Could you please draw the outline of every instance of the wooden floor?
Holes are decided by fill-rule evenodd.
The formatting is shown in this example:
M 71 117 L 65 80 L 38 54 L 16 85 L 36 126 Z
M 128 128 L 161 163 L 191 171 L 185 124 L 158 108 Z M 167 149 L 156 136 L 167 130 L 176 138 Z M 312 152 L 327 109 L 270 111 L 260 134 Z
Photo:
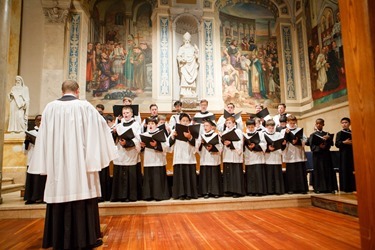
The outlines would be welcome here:
M 343 249 L 360 249 L 360 243 L 358 218 L 313 207 L 306 208 L 284 208 L 237 211 L 204 212 L 200 213 L 176 213 L 172 214 L 107 216 L 101 217 L 101 223 L 108 224 L 104 237 L 104 244 L 100 249 L 233 249 Z M 41 245 L 44 219 L 1 219 L 0 224 L 0 249 L 39 249 Z

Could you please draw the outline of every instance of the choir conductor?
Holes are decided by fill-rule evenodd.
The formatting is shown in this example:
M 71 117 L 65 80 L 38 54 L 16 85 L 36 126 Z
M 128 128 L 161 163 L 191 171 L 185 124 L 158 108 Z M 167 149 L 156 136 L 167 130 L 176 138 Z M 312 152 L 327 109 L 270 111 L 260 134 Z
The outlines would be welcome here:
M 99 177 L 98 172 L 109 164 L 116 156 L 115 146 L 109 128 L 104 119 L 89 102 L 78 99 L 79 93 L 79 84 L 72 80 L 65 80 L 62 85 L 63 96 L 59 99 L 51 102 L 46 106 L 42 116 L 42 121 L 36 142 L 34 156 L 28 170 L 29 173 L 47 175 L 44 199 L 47 204 L 42 248 L 52 247 L 56 249 L 89 249 L 101 245 L 98 200 L 101 195 Z

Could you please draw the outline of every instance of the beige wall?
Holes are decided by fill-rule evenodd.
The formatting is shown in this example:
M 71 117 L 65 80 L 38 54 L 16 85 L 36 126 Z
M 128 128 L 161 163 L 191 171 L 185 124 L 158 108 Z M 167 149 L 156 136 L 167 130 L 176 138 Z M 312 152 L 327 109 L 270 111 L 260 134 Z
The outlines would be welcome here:
M 43 45 L 44 37 L 44 17 L 40 0 L 28 0 L 23 2 L 23 15 L 21 37 L 22 35 L 20 58 L 20 74 L 23 78 L 25 83 L 29 88 L 30 96 L 30 107 L 29 116 L 33 117 L 43 111 L 43 107 L 40 108 L 42 72 L 44 43 Z

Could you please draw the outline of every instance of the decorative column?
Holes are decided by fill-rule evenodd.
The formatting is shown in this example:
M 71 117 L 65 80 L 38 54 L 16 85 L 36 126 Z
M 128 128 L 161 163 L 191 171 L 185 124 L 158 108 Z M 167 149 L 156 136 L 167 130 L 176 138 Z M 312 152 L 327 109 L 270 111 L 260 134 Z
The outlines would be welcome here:
M 159 8 L 161 7 L 155 9 L 151 17 L 153 30 L 152 28 L 152 70 L 153 74 L 152 81 L 152 99 L 146 104 L 157 103 L 160 111 L 170 111 L 172 108 L 173 97 L 172 96 L 172 87 L 174 83 L 172 79 L 172 37 L 171 33 L 172 27 L 168 12 L 168 8 Z M 146 110 L 142 112 L 148 112 L 148 105 Z
M 0 35 L 2 38 L 0 41 L 0 94 L 0 106 L 5 107 L 6 93 L 7 73 L 8 55 L 10 32 L 10 12 L 12 0 L 2 0 L 0 3 Z M 2 176 L 3 166 L 3 156 L 4 144 L 5 122 L 5 111 L 3 107 L 0 110 L 0 204 L 2 203 L 1 190 L 2 182 L 3 174 Z

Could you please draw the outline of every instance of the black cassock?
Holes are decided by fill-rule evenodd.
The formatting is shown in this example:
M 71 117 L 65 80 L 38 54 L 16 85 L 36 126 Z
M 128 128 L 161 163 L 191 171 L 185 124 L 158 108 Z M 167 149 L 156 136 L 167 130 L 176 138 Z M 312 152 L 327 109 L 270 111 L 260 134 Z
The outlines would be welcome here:
M 340 177 L 340 191 L 348 192 L 352 192 L 356 190 L 354 171 L 354 165 L 352 145 L 350 144 L 344 144 L 343 141 L 342 134 L 345 133 L 351 133 L 350 129 L 347 131 L 341 131 L 337 133 L 336 138 L 335 147 L 339 148 L 340 154 L 340 165 L 339 169 Z
M 336 175 L 333 168 L 331 157 L 330 148 L 333 144 L 332 138 L 324 143 L 325 147 L 323 149 L 318 145 L 313 145 L 313 140 L 314 134 L 321 136 L 327 135 L 327 132 L 321 131 L 317 131 L 310 135 L 309 139 L 309 143 L 313 157 L 313 169 L 314 167 L 313 176 L 313 182 L 314 192 L 327 193 L 333 192 L 338 190 L 337 185 Z

